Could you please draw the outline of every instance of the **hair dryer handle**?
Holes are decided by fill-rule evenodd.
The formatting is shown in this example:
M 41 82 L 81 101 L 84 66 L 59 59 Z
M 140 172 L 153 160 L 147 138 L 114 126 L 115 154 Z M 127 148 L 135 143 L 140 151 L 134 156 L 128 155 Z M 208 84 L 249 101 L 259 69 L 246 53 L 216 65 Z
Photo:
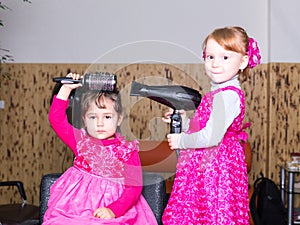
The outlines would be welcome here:
M 171 133 L 181 133 L 182 129 L 182 120 L 179 110 L 174 109 L 174 111 L 172 115 L 171 115 L 170 132 Z M 177 157 L 179 157 L 180 151 L 179 149 L 176 149 L 176 153 Z
M 182 127 L 182 119 L 180 114 L 178 110 L 177 111 L 176 108 L 171 116 L 170 131 L 170 133 L 181 133 Z

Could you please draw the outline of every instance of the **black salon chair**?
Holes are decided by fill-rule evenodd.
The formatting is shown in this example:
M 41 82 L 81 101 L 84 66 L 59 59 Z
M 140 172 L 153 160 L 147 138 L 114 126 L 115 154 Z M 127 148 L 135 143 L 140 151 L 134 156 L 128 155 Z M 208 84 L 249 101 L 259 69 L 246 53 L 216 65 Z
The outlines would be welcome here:
M 39 223 L 39 207 L 28 203 L 24 188 L 23 183 L 22 181 L 3 181 L 1 182 L 0 183 L 0 187 L 8 187 L 13 186 L 17 187 L 20 194 L 21 200 L 22 198 L 22 203 L 8 204 L 0 205 L 0 224 L 3 225 L 38 225 Z
M 164 209 L 166 205 L 167 198 L 166 197 L 166 188 L 164 180 L 162 176 L 158 174 L 149 172 L 143 172 L 143 182 L 144 184 L 142 192 L 143 195 L 153 212 L 156 218 L 159 225 L 163 224 L 162 223 L 162 216 Z M 47 208 L 47 204 L 49 197 L 50 187 L 57 179 L 61 175 L 59 172 L 54 174 L 48 174 L 43 176 L 42 179 L 40 189 L 40 221 L 42 224 L 44 214 Z

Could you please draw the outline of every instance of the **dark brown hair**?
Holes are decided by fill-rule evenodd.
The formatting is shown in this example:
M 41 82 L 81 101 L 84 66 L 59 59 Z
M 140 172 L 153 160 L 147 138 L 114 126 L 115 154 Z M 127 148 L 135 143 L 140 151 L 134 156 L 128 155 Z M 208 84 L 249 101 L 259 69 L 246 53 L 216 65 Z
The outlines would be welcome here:
M 121 98 L 118 90 L 112 92 L 108 91 L 102 91 L 98 92 L 92 91 L 88 91 L 84 93 L 83 93 L 81 101 L 81 116 L 84 117 L 90 107 L 92 103 L 95 103 L 98 108 L 106 108 L 106 101 L 104 100 L 108 99 L 112 100 L 114 103 L 114 108 L 116 112 L 120 115 L 121 115 L 123 111 L 122 109 Z

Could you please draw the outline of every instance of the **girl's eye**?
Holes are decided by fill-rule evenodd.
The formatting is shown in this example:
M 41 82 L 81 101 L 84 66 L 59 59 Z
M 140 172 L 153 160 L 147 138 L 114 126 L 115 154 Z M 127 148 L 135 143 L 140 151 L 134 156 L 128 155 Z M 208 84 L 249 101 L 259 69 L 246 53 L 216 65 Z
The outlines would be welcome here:
M 106 115 L 105 118 L 107 119 L 111 119 L 112 117 L 113 116 Z
M 89 116 L 89 119 L 96 119 L 96 116 Z
M 206 55 L 208 56 L 206 57 L 208 60 L 212 60 L 214 57 L 210 55 Z
M 228 56 L 224 56 L 224 60 L 227 60 L 229 57 Z

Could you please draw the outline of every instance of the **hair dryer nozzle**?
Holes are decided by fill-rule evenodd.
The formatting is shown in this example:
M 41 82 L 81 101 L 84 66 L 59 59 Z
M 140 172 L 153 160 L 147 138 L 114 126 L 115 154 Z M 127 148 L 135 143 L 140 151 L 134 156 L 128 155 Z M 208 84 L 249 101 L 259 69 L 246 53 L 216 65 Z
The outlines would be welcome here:
M 188 87 L 177 85 L 154 86 L 150 86 L 146 85 L 133 81 L 131 86 L 131 90 L 130 95 L 133 96 L 137 96 L 146 97 L 160 103 L 172 108 L 175 109 L 193 110 L 197 108 L 200 103 L 201 99 L 200 93 L 196 90 Z

